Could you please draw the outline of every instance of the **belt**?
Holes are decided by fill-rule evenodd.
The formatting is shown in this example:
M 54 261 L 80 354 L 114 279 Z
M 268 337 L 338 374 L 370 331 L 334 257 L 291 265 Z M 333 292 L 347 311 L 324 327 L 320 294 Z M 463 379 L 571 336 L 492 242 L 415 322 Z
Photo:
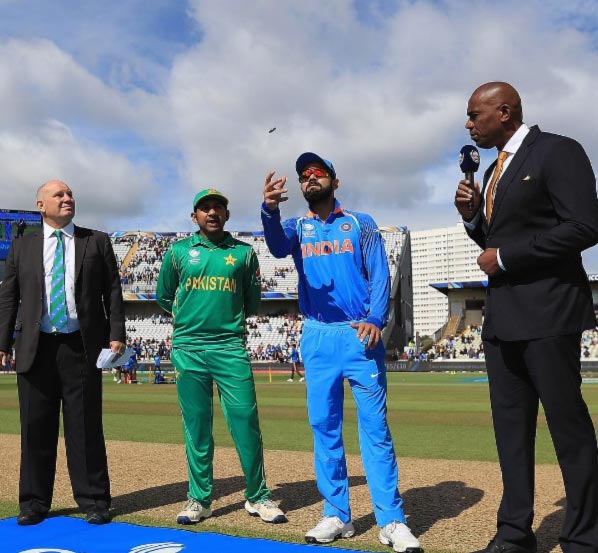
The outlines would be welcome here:
M 40 336 L 45 338 L 60 339 L 66 340 L 80 336 L 80 331 L 79 330 L 72 332 L 68 333 L 54 332 L 49 332 L 51 333 L 40 331 Z

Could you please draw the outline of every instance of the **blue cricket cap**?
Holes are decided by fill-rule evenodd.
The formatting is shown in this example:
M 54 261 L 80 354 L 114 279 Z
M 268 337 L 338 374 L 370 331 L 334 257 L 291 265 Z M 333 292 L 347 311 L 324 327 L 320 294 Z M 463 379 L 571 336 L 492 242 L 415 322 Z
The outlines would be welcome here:
M 312 152 L 305 152 L 299 156 L 296 162 L 296 171 L 299 176 L 304 168 L 309 164 L 314 162 L 318 162 L 322 164 L 329 169 L 329 171 L 333 179 L 336 179 L 336 172 L 333 165 L 331 161 L 323 158 Z

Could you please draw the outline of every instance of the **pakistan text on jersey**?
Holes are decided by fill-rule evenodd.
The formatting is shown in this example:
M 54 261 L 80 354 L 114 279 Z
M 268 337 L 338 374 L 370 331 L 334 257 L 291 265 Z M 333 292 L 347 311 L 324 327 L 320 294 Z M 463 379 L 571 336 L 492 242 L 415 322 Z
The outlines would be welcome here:
M 329 241 L 325 241 L 301 244 L 302 257 L 304 258 L 314 256 L 318 256 L 334 254 L 354 253 L 354 249 L 351 240 L 347 238 L 340 244 L 339 240 Z
M 204 276 L 200 277 L 188 277 L 185 284 L 185 291 L 193 290 L 214 291 L 228 291 L 232 293 L 236 293 L 237 287 L 237 283 L 236 279 L 222 276 Z

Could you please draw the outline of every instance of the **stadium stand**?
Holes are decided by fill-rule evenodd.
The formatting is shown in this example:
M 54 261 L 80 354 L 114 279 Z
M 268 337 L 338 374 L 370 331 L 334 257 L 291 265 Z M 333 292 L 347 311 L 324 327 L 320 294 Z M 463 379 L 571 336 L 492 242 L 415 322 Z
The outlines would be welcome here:
M 447 336 L 436 342 L 431 347 L 426 353 L 426 360 L 473 359 L 484 359 L 483 345 L 481 338 L 481 326 L 477 326 L 473 325 L 453 335 Z M 581 340 L 581 359 L 598 359 L 598 328 L 583 332 Z
M 163 257 L 169 245 L 175 241 L 188 237 L 191 233 L 120 232 L 112 234 L 112 242 L 121 266 L 121 279 L 124 292 L 131 292 L 140 295 L 140 299 L 152 299 Z M 247 349 L 253 359 L 259 361 L 286 360 L 291 341 L 299 341 L 302 325 L 301 316 L 279 313 L 275 315 L 262 315 L 248 319 Z M 252 245 L 259 259 L 263 293 L 278 293 L 283 298 L 296 301 L 298 279 L 292 258 L 276 259 L 268 251 L 261 232 L 250 232 L 237 231 L 230 234 Z M 447 324 L 443 338 L 437 341 L 425 354 L 426 360 L 475 359 L 484 359 L 483 347 L 481 341 L 481 327 L 473 326 L 458 330 L 461 323 L 460 318 Z M 156 314 L 146 317 L 134 316 L 126 321 L 128 334 L 140 344 L 142 358 L 153 358 L 158 350 L 169 354 L 172 327 L 168 318 L 160 316 L 156 307 Z M 383 236 L 393 284 L 398 274 L 397 265 L 404 247 L 407 230 L 401 227 L 381 227 L 380 231 Z M 582 341 L 582 359 L 598 359 L 598 329 L 583 332 Z M 412 357 L 416 354 L 412 349 L 408 356 Z
M 153 300 L 162 260 L 169 245 L 175 241 L 188 237 L 191 233 L 156 233 L 139 232 L 116 232 L 111 237 L 116 254 L 120 264 L 121 280 L 126 300 Z M 301 315 L 291 314 L 288 302 L 286 312 L 281 315 L 281 304 L 277 305 L 276 314 L 262 315 L 248 319 L 247 349 L 253 359 L 259 361 L 286 361 L 291 343 L 298 343 L 302 328 Z M 231 235 L 250 244 L 258 256 L 260 267 L 262 292 L 265 299 L 275 299 L 292 302 L 296 312 L 298 277 L 291 255 L 284 259 L 276 259 L 270 254 L 261 232 L 232 231 Z M 130 309 L 127 320 L 127 332 L 139 347 L 139 357 L 145 359 L 152 358 L 158 349 L 168 353 L 172 330 L 169 319 L 160 315 L 157 306 L 153 314 L 132 314 Z M 407 229 L 400 227 L 382 227 L 380 231 L 385 241 L 385 247 L 391 271 L 392 283 L 395 279 Z M 273 305 L 264 302 L 263 309 L 265 313 Z
M 426 353 L 426 359 L 431 361 L 436 360 L 463 359 L 484 359 L 483 347 L 481 337 L 481 326 L 467 326 L 467 328 L 453 336 L 443 338 L 434 344 Z

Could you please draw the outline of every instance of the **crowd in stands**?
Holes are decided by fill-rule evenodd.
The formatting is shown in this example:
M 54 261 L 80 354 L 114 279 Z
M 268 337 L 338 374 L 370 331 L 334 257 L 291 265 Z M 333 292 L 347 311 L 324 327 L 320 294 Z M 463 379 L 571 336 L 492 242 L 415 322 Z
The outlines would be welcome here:
M 303 325 L 303 319 L 301 315 L 286 314 L 282 316 L 269 315 L 251 317 L 247 319 L 247 349 L 251 359 L 255 361 L 264 361 L 289 362 L 290 354 L 293 344 L 298 347 Z
M 112 238 L 115 251 L 121 265 L 121 280 L 124 290 L 140 293 L 153 293 L 155 289 L 163 257 L 167 249 L 172 243 L 190 235 L 190 233 L 179 233 L 175 235 L 163 236 L 159 235 L 147 236 L 140 232 L 134 234 L 120 237 Z M 293 261 L 290 256 L 285 259 L 275 259 L 270 253 L 265 244 L 263 236 L 247 236 L 246 233 L 232 232 L 233 236 L 251 244 L 259 259 L 261 272 L 261 292 L 278 292 L 296 294 L 298 279 Z M 381 231 L 384 238 L 386 251 L 391 269 L 397 264 L 403 243 L 404 238 L 402 232 L 385 230 Z M 392 280 L 396 275 L 396 270 L 391 270 Z
M 586 331 L 582 335 L 581 348 L 581 355 L 582 359 L 594 358 L 598 358 L 598 328 Z
M 422 358 L 429 361 L 440 360 L 461 359 L 484 360 L 483 344 L 481 338 L 481 326 L 472 325 L 456 335 L 444 338 L 432 345 Z M 594 359 L 598 358 L 598 328 L 583 332 L 581 340 L 581 359 Z M 415 352 L 406 351 L 408 359 L 415 357 Z
M 252 360 L 259 361 L 270 361 L 287 362 L 293 345 L 298 347 L 303 325 L 303 319 L 301 315 L 284 314 L 286 315 L 265 315 L 253 316 L 247 319 L 247 350 Z M 129 338 L 128 346 L 135 350 L 138 360 L 154 359 L 157 355 L 164 360 L 170 359 L 172 332 L 172 318 L 165 314 L 154 314 L 148 317 L 138 315 L 127 318 L 126 325 L 127 334 Z
M 140 287 L 147 291 L 156 285 L 163 256 L 170 244 L 191 234 L 178 232 L 176 236 L 144 236 L 141 232 L 136 234 L 112 239 L 116 249 L 137 247 L 127 266 L 121 269 L 122 283 L 139 291 Z M 295 323 L 300 323 L 298 328 L 289 328 L 289 322 L 282 324 L 273 321 L 265 322 L 263 317 L 248 318 L 247 348 L 252 359 L 260 361 L 287 361 L 291 343 L 298 343 L 302 324 L 299 318 Z M 395 357 L 402 359 L 420 359 L 429 361 L 459 359 L 484 360 L 481 327 L 473 325 L 453 336 L 446 337 L 434 344 L 426 352 L 416 352 L 414 344 L 403 352 L 396 352 Z M 261 270 L 261 288 L 263 292 L 275 291 L 296 293 L 298 278 L 291 258 L 282 260 L 273 258 L 266 247 L 263 236 L 232 232 L 233 236 L 251 244 L 259 258 Z M 152 325 L 164 325 L 168 329 L 158 335 L 144 328 L 138 328 L 137 322 L 143 326 L 146 321 L 129 319 L 127 330 L 141 344 L 143 357 L 151 358 L 162 345 L 169 352 L 170 330 L 171 320 L 164 316 L 154 317 L 149 320 Z M 381 233 L 385 241 L 385 247 L 393 279 L 396 273 L 392 268 L 399 262 L 405 235 L 396 229 L 384 228 Z M 587 359 L 598 358 L 598 329 L 583 332 L 581 356 Z M 124 261 L 125 255 L 119 255 L 120 262 Z
M 162 260 L 170 244 L 181 239 L 181 236 L 156 237 L 149 237 L 143 236 L 138 238 L 136 242 L 138 246 L 134 255 L 126 266 L 121 268 L 121 281 L 123 285 L 143 284 L 156 286 L 161 266 Z
M 440 360 L 461 359 L 480 360 L 484 359 L 483 344 L 481 338 L 481 326 L 475 325 L 471 325 L 454 336 L 445 337 L 431 346 L 429 350 L 425 352 L 425 360 L 431 361 Z
M 171 353 L 171 337 L 161 340 L 154 338 L 144 338 L 140 336 L 136 337 L 128 338 L 127 343 L 127 347 L 130 347 L 136 354 L 139 360 L 155 359 L 157 357 L 163 360 L 169 360 Z
M 131 317 L 127 317 L 126 324 L 126 329 L 128 338 L 128 347 L 130 347 L 136 352 L 138 360 L 147 359 L 153 359 L 157 356 L 162 359 L 170 359 L 172 330 L 172 318 L 168 315 L 164 313 L 162 314 L 153 314 L 149 317 L 145 317 L 138 315 Z

